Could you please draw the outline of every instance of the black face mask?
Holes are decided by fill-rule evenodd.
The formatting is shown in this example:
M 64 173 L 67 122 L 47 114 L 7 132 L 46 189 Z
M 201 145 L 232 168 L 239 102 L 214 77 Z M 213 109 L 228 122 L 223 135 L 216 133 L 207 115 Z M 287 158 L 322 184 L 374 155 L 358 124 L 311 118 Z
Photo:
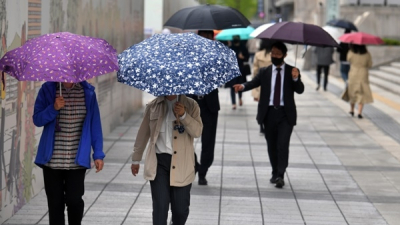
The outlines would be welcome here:
M 274 64 L 276 66 L 278 66 L 282 64 L 284 59 L 283 57 L 281 58 L 271 57 L 271 61 L 273 65 Z

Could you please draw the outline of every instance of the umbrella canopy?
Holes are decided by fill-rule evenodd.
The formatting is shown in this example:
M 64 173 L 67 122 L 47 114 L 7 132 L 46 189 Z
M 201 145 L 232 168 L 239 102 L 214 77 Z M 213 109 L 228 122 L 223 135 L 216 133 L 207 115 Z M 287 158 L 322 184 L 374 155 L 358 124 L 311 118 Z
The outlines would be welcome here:
M 0 60 L 0 70 L 9 74 L 19 80 L 66 82 L 75 83 L 83 81 L 99 75 L 109 73 L 118 70 L 118 66 L 116 50 L 106 41 L 102 39 L 79 35 L 66 32 L 55 33 L 43 35 L 30 40 L 23 45 L 6 53 Z
M 355 33 L 350 33 L 342 35 L 339 39 L 341 41 L 345 43 L 350 43 L 360 45 L 377 45 L 384 44 L 384 41 L 379 37 L 369 34 L 361 32 L 353 32 Z
M 119 69 L 117 76 L 119 82 L 132 86 L 156 96 L 191 94 L 203 95 L 209 93 L 223 84 L 240 75 L 238 64 L 235 53 L 220 42 L 207 39 L 192 33 L 179 33 L 167 35 L 157 34 L 131 47 L 124 51 L 118 56 Z
M 351 22 L 347 20 L 339 19 L 335 19 L 328 21 L 327 24 L 328 25 L 345 29 L 354 31 L 358 31 L 357 27 Z
M 304 23 L 296 22 L 281 22 L 275 24 L 271 26 L 256 37 L 257 38 L 263 38 L 277 40 L 288 43 L 293 44 L 303 44 L 315 46 L 319 46 L 323 47 L 328 46 L 337 47 L 338 43 L 334 40 L 332 36 L 319 26 Z
M 216 40 L 224 41 L 233 40 L 233 36 L 237 36 L 236 35 L 240 36 L 240 40 L 246 40 L 251 39 L 250 35 L 254 30 L 254 28 L 250 26 L 246 27 L 248 28 L 241 28 L 227 29 L 222 31 L 217 35 L 216 36 Z
M 165 26 L 175 27 L 184 30 L 220 30 L 232 28 L 246 28 L 250 23 L 245 16 L 241 14 L 238 10 L 228 7 L 217 5 L 211 5 L 207 4 L 198 6 L 185 8 L 180 10 L 170 17 L 164 25 Z
M 268 24 L 264 24 L 256 28 L 250 35 L 250 37 L 254 38 L 267 29 L 271 26 L 275 24 L 276 23 L 266 23 Z
M 331 35 L 335 40 L 335 41 L 340 42 L 339 37 L 343 35 L 344 33 L 344 29 L 340 28 L 327 25 L 327 26 L 322 27 L 325 31 Z

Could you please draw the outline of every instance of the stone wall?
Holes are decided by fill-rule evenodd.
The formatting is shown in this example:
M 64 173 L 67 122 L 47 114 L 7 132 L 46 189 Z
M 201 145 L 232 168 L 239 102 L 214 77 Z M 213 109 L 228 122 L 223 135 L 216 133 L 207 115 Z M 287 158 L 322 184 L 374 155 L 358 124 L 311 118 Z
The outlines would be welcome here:
M 400 39 L 400 6 L 342 6 L 340 10 L 342 18 L 347 19 L 354 22 L 360 31 L 383 37 Z
M 109 42 L 120 52 L 143 39 L 143 0 L 0 0 L 0 33 L 1 37 L 0 56 L 13 49 L 23 44 L 29 39 L 43 34 L 64 31 L 102 38 Z M 19 82 L 6 74 L 6 82 L 5 99 L 1 100 L 0 123 L 0 171 L 0 224 L 14 214 L 43 188 L 42 170 L 33 164 L 42 128 L 34 127 L 32 121 L 33 107 L 38 90 L 41 86 L 41 82 Z M 116 72 L 93 79 L 89 81 L 95 86 L 101 113 L 103 132 L 105 136 L 115 127 L 127 119 L 137 108 L 141 107 L 142 91 L 116 82 Z

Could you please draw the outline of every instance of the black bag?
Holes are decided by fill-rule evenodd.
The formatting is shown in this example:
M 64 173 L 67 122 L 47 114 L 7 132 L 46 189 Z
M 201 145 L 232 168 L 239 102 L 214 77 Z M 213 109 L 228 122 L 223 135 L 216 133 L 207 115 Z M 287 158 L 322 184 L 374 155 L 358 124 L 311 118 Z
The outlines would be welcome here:
M 243 62 L 243 67 L 241 72 L 243 76 L 246 76 L 251 74 L 251 70 L 250 66 L 246 61 L 244 64 Z

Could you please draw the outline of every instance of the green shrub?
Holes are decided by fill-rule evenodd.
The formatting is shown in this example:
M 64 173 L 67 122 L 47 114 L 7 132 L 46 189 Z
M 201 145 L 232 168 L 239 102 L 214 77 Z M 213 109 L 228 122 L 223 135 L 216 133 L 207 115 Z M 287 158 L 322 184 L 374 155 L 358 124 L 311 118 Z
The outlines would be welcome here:
M 383 38 L 384 44 L 387 45 L 400 45 L 400 40 L 385 38 Z

